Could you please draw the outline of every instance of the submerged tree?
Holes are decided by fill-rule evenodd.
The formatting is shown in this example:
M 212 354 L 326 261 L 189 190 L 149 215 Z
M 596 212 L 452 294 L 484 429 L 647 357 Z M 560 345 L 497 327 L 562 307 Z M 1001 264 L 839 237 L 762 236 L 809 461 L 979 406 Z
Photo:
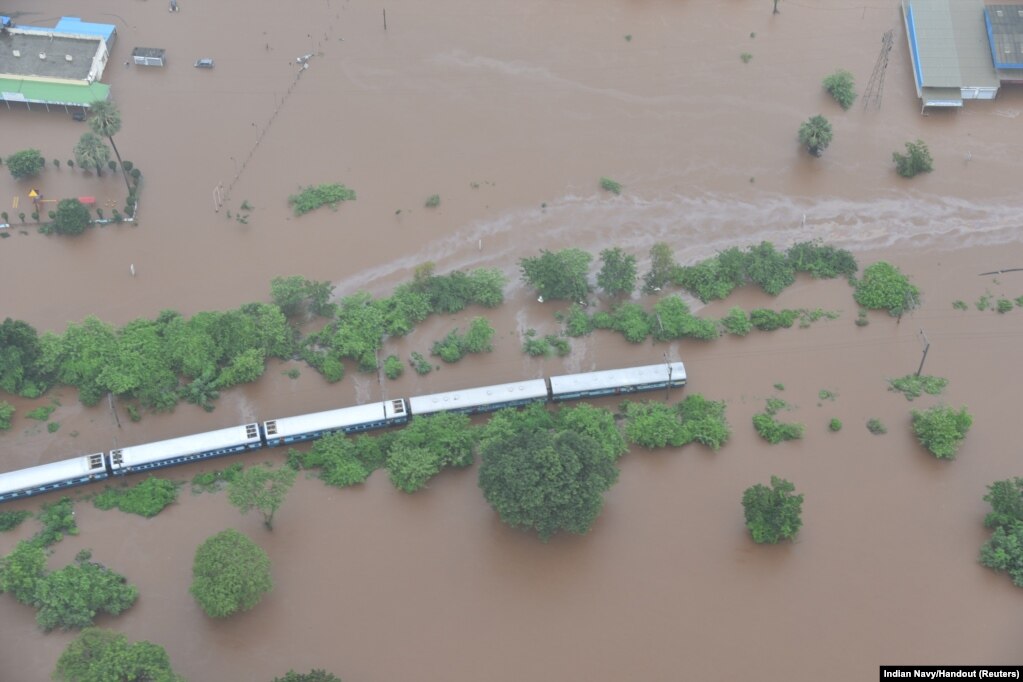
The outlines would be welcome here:
M 79 165 L 84 168 L 95 168 L 97 175 L 102 175 L 102 168 L 106 165 L 109 160 L 109 150 L 99 137 L 93 133 L 87 132 L 82 134 L 81 138 L 74 148 L 75 157 Z
M 125 636 L 115 631 L 97 628 L 87 628 L 79 636 L 70 642 L 58 660 L 52 679 L 62 682 L 181 682 L 183 678 L 173 672 L 168 655 L 163 647 L 144 641 L 129 643 Z
M 128 178 L 129 169 L 125 168 L 118 150 L 114 141 L 113 136 L 121 130 L 121 117 L 118 107 L 114 102 L 107 100 L 94 101 L 90 106 L 88 122 L 93 132 L 108 139 L 122 171 L 128 193 L 132 193 Z
M 295 470 L 287 466 L 276 469 L 260 466 L 247 468 L 230 483 L 228 491 L 229 501 L 243 513 L 255 508 L 263 514 L 266 528 L 272 530 L 273 516 L 282 503 L 296 476 Z
M 794 485 L 786 480 L 772 475 L 770 487 L 760 484 L 752 486 L 744 492 L 742 501 L 745 514 L 746 524 L 755 542 L 773 544 L 785 539 L 794 539 L 802 524 L 801 517 L 802 494 L 794 495 Z
M 821 115 L 816 115 L 807 120 L 800 126 L 799 133 L 800 142 L 806 146 L 809 153 L 815 157 L 819 157 L 824 149 L 828 147 L 833 137 L 831 125 L 826 118 Z
M 205 613 L 211 617 L 220 618 L 253 608 L 273 587 L 269 558 L 263 549 L 244 534 L 232 529 L 228 529 L 207 539 L 196 551 L 193 567 L 193 581 L 189 590 Z

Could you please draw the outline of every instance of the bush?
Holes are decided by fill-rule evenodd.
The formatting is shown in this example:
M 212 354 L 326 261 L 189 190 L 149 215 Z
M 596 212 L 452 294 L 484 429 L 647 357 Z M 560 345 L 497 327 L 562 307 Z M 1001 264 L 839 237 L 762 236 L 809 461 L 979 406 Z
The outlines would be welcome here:
M 794 495 L 794 485 L 786 480 L 772 475 L 770 488 L 761 484 L 750 487 L 744 492 L 742 500 L 747 527 L 756 543 L 765 543 L 774 544 L 786 539 L 793 539 L 801 527 L 801 507 L 804 495 Z
M 436 454 L 427 448 L 408 445 L 402 445 L 394 447 L 387 460 L 387 466 L 389 477 L 395 487 L 407 493 L 413 493 L 425 487 L 430 478 L 439 472 L 441 468 L 441 458 Z
M 90 561 L 91 553 L 86 549 L 77 555 L 74 563 L 46 575 L 37 588 L 34 604 L 39 609 L 36 620 L 41 629 L 48 631 L 58 627 L 64 630 L 90 626 L 99 613 L 118 615 L 132 606 L 139 595 L 136 587 L 128 583 L 124 577 L 101 564 Z
M 972 418 L 963 407 L 958 412 L 949 407 L 935 406 L 926 411 L 912 411 L 912 422 L 914 433 L 925 448 L 940 459 L 954 459 L 959 446 L 972 425 Z
M 836 418 L 832 418 L 829 423 L 829 430 L 833 432 L 839 432 L 842 428 L 842 422 Z
M 601 188 L 616 195 L 620 194 L 623 188 L 620 183 L 612 179 L 605 177 L 601 177 L 600 183 Z
M 796 272 L 806 272 L 816 279 L 834 278 L 840 276 L 850 277 L 854 276 L 858 269 L 858 265 L 851 252 L 846 250 L 824 245 L 818 242 L 800 242 L 787 249 L 786 256 Z
M 441 200 L 439 194 L 434 194 L 429 197 L 425 202 L 425 207 L 430 208 L 435 208 L 440 205 Z
M 905 311 L 916 307 L 919 303 L 920 292 L 897 267 L 883 261 L 879 261 L 866 268 L 861 279 L 856 282 L 854 298 L 858 304 L 868 309 L 880 309 L 887 310 L 889 315 L 898 317 Z
M 0 532 L 4 532 L 12 530 L 17 527 L 26 519 L 31 516 L 31 512 L 24 510 L 8 511 L 0 512 Z
M 887 430 L 883 423 L 877 418 L 872 418 L 868 420 L 866 425 L 868 430 L 875 435 L 882 435 L 887 433 Z
M 811 155 L 819 157 L 824 149 L 829 145 L 833 138 L 832 127 L 825 117 L 818 115 L 810 118 L 800 126 L 798 134 L 800 142 L 806 146 L 808 151 Z
M 27 149 L 14 153 L 5 160 L 9 171 L 14 179 L 19 180 L 33 177 L 39 173 L 45 166 L 45 160 L 39 150 L 33 149 Z
M 524 353 L 533 357 L 549 356 L 554 352 L 546 338 L 537 338 L 535 329 L 528 329 L 525 335 L 522 348 Z
M 385 359 L 383 367 L 384 372 L 388 379 L 395 380 L 399 378 L 403 374 L 404 368 L 403 364 L 397 356 L 392 354 Z
M 802 424 L 794 423 L 784 423 L 775 419 L 775 415 L 779 410 L 788 408 L 787 402 L 777 398 L 769 398 L 764 412 L 756 414 L 752 417 L 753 426 L 759 435 L 771 444 L 776 444 L 783 441 L 801 439 L 804 433 L 805 428 Z
M 781 328 L 787 328 L 791 327 L 798 315 L 797 311 L 791 310 L 784 310 L 777 312 L 767 309 L 755 309 L 750 312 L 750 322 L 752 326 L 762 331 L 772 331 Z
M 824 79 L 823 86 L 842 107 L 845 111 L 850 108 L 857 96 L 854 85 L 854 78 L 850 72 L 843 70 L 838 70 Z
M 524 258 L 519 261 L 523 280 L 535 289 L 545 300 L 567 300 L 577 302 L 584 301 L 589 292 L 588 271 L 592 255 L 580 249 L 570 248 L 555 252 L 542 250 L 540 257 Z
M 109 509 L 115 507 L 126 513 L 132 513 L 149 518 L 155 516 L 165 508 L 176 501 L 180 484 L 170 480 L 151 477 L 144 481 L 128 488 L 108 488 L 94 499 L 94 505 L 101 509 Z
M 907 154 L 901 154 L 894 151 L 892 157 L 896 165 L 897 172 L 900 176 L 910 178 L 922 172 L 931 172 L 933 168 L 933 160 L 925 143 L 921 139 L 914 142 L 905 143 Z
M 721 319 L 721 324 L 728 333 L 738 336 L 745 336 L 751 331 L 753 327 L 745 311 L 739 307 L 732 307 L 725 317 Z
M 670 246 L 662 241 L 653 245 L 650 250 L 651 268 L 644 276 L 643 293 L 648 294 L 661 290 L 668 282 L 672 281 L 680 267 L 675 260 Z
M 42 547 L 46 547 L 62 540 L 65 535 L 78 535 L 79 531 L 76 522 L 71 499 L 63 496 L 58 502 L 43 505 L 37 519 L 43 524 L 43 529 L 33 536 L 32 542 Z
M 368 478 L 372 470 L 363 463 L 358 455 L 358 449 L 354 440 L 341 433 L 328 435 L 315 442 L 309 450 L 303 453 L 292 450 L 289 455 L 289 461 L 307 469 L 321 469 L 319 476 L 326 484 L 338 487 L 344 487 L 362 483 Z
M 35 408 L 27 413 L 26 412 L 26 417 L 34 420 L 43 421 L 48 420 L 52 412 L 56 410 L 56 406 L 52 405 L 45 405 Z
M 948 380 L 940 377 L 924 375 L 907 375 L 900 378 L 889 380 L 889 390 L 903 393 L 908 400 L 912 400 L 924 393 L 931 395 L 940 395 L 948 383 Z
M 298 194 L 289 196 L 288 203 L 292 206 L 296 215 L 302 215 L 328 204 L 335 210 L 340 202 L 356 200 L 356 193 L 342 184 L 321 184 L 321 185 L 302 188 Z
M 996 307 L 997 313 L 1003 314 L 1008 312 L 1013 309 L 1013 302 L 1006 298 L 1000 298 L 997 302 Z
M 430 373 L 434 366 L 424 358 L 424 356 L 417 352 L 412 352 L 410 355 L 409 363 L 416 373 L 422 376 Z
M 0 431 L 8 430 L 11 428 L 13 416 L 15 413 L 15 407 L 6 401 L 0 401 Z

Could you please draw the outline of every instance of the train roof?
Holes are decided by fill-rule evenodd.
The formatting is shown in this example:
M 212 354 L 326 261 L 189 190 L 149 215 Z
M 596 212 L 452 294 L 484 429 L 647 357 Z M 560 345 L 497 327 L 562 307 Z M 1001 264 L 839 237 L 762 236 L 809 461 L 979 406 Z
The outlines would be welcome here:
M 546 382 L 542 379 L 532 380 L 418 396 L 408 398 L 412 415 L 420 415 L 443 411 L 471 409 L 476 407 L 506 403 L 514 401 L 547 398 L 548 394 Z
M 103 465 L 103 453 L 97 453 L 92 455 L 84 455 L 61 461 L 36 466 L 6 473 L 0 474 L 0 495 L 19 491 L 72 479 L 82 478 L 92 474 L 102 473 L 106 471 Z M 96 466 L 90 466 L 90 462 L 94 462 Z
M 121 466 L 130 467 L 161 461 L 170 458 L 226 449 L 242 445 L 261 442 L 256 424 L 238 426 L 150 443 L 119 448 L 111 452 L 121 454 Z
M 686 380 L 686 372 L 682 361 L 635 367 L 556 376 L 550 378 L 552 392 L 555 396 L 565 393 L 599 390 L 664 382 L 668 381 L 677 382 Z
M 271 420 L 277 425 L 275 434 L 268 427 L 267 432 L 268 438 L 284 438 L 312 432 L 341 429 L 360 424 L 377 422 L 406 414 L 402 400 L 391 400 L 326 411 Z

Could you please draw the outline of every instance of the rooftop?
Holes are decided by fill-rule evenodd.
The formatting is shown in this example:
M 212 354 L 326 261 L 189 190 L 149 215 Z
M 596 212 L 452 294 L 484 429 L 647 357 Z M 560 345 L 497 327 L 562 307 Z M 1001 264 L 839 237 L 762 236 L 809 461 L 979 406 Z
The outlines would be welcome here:
M 918 88 L 998 88 L 999 81 L 991 60 L 983 14 L 983 0 L 904 0 L 911 48 Z
M 16 29 L 5 31 L 0 35 L 0 76 L 51 78 L 57 79 L 86 81 L 92 69 L 95 55 L 104 47 L 100 37 L 72 37 L 36 32 L 21 32 Z M 46 54 L 45 60 L 39 54 Z M 16 51 L 21 56 L 15 56 Z
M 989 5 L 984 9 L 985 21 L 990 44 L 992 61 L 998 69 L 1023 69 L 1023 5 Z

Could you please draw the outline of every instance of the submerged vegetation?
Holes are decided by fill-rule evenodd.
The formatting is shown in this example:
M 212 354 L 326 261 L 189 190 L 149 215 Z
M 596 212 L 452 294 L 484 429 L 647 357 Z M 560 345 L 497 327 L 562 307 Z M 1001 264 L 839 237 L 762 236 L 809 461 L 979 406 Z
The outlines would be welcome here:
M 889 381 L 889 390 L 903 393 L 907 400 L 912 400 L 924 393 L 931 395 L 940 395 L 948 383 L 947 379 L 935 376 L 911 374 L 898 378 Z
M 803 424 L 781 422 L 774 417 L 781 409 L 792 409 L 785 401 L 778 398 L 767 398 L 765 411 L 753 415 L 752 422 L 755 429 L 762 438 L 771 444 L 775 444 L 789 440 L 797 440 L 803 437 L 805 429 Z
M 169 480 L 151 477 L 135 485 L 124 488 L 108 488 L 96 496 L 93 501 L 94 505 L 99 509 L 108 510 L 115 507 L 124 512 L 137 514 L 148 518 L 156 515 L 168 506 L 176 501 L 181 483 Z
M 300 216 L 323 206 L 328 205 L 335 209 L 341 202 L 356 200 L 356 192 L 342 184 L 323 184 L 301 188 L 298 194 L 289 196 L 288 202 L 293 208 L 295 215 Z

